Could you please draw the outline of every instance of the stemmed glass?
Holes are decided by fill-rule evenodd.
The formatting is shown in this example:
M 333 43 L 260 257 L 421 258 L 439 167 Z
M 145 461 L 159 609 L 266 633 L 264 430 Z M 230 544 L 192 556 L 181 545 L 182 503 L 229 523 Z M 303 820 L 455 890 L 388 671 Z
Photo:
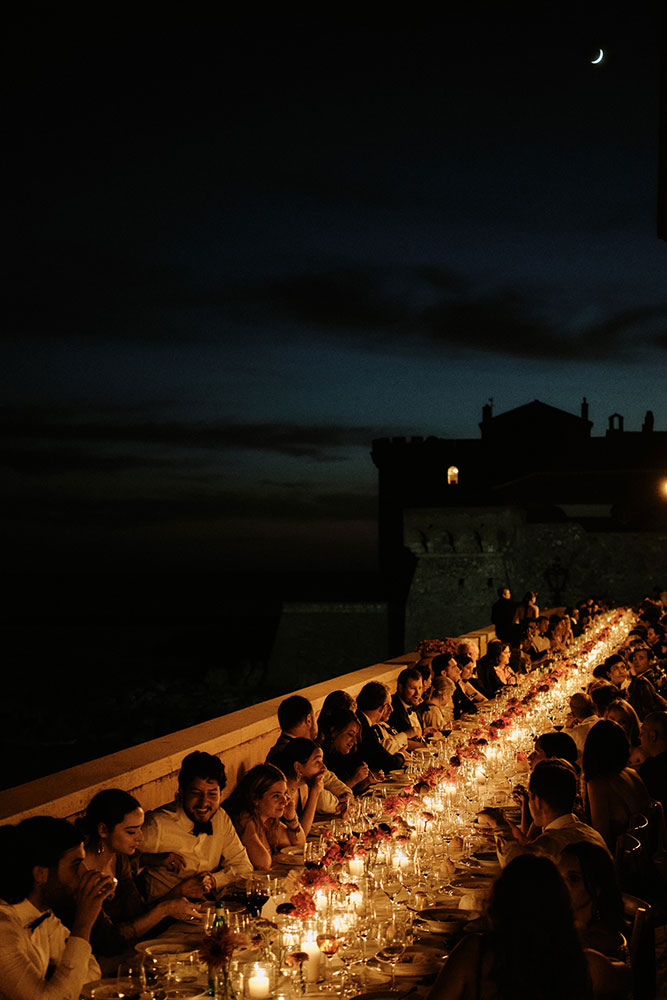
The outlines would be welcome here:
M 345 936 L 344 932 L 333 922 L 327 921 L 317 935 L 316 941 L 321 953 L 324 954 L 327 960 L 327 970 L 325 976 L 325 984 L 322 988 L 327 990 L 330 977 L 330 963 L 332 958 L 339 950 L 344 940 Z
M 394 904 L 396 899 L 403 889 L 403 881 L 400 872 L 391 868 L 386 868 L 380 877 L 380 886 Z
M 401 928 L 392 920 L 384 923 L 380 933 L 383 943 L 376 956 L 380 961 L 389 963 L 391 967 L 391 990 L 395 989 L 395 968 L 400 958 L 402 958 L 406 950 L 406 944 L 402 934 Z
M 117 974 L 117 986 L 120 994 L 129 1000 L 140 1000 L 146 988 L 146 977 L 144 967 L 141 959 L 132 959 L 131 961 L 119 963 Z

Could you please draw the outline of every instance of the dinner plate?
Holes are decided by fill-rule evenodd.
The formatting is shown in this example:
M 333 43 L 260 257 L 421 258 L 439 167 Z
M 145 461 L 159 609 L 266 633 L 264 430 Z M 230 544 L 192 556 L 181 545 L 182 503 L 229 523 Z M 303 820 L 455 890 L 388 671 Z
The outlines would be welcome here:
M 423 922 L 430 929 L 442 933 L 450 933 L 469 921 L 479 916 L 481 911 L 456 909 L 442 906 L 435 906 L 416 912 L 414 917 Z
M 295 867 L 304 865 L 304 857 L 303 848 L 290 847 L 282 850 L 274 855 L 272 859 L 274 863 L 278 863 Z
M 184 939 L 169 939 L 161 938 L 138 941 L 133 948 L 139 953 L 145 953 L 149 947 L 152 955 L 171 955 L 185 953 L 190 953 L 195 950 L 192 945 L 192 941 Z
M 479 891 L 483 891 L 491 886 L 493 882 L 493 878 L 485 874 L 475 875 L 470 874 L 455 879 L 450 883 L 453 888 Z
M 373 989 L 357 994 L 350 999 L 352 1000 L 397 1000 L 397 995 L 395 990 L 384 988 L 379 988 L 377 989 Z
M 94 1000 L 120 1000 L 120 998 L 129 998 L 129 994 L 118 988 L 116 977 L 110 977 L 88 983 L 83 987 L 80 995 L 83 1000 L 93 1000 L 93 990 L 94 992 Z M 195 1000 L 206 996 L 206 986 L 194 984 L 173 984 L 165 987 L 163 996 L 165 1000 Z
M 396 977 L 420 978 L 439 970 L 446 956 L 442 949 L 434 947 L 409 946 L 401 960 L 394 967 Z M 368 960 L 368 965 L 386 974 L 391 975 L 391 963 L 380 959 L 377 955 L 373 958 Z

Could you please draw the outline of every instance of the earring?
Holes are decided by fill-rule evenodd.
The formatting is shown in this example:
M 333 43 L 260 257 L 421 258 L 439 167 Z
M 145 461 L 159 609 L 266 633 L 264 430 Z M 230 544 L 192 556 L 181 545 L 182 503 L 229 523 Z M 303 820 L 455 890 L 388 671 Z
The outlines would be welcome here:
M 103 845 L 101 839 L 98 843 L 96 850 L 96 854 L 100 855 L 102 854 L 104 850 Z

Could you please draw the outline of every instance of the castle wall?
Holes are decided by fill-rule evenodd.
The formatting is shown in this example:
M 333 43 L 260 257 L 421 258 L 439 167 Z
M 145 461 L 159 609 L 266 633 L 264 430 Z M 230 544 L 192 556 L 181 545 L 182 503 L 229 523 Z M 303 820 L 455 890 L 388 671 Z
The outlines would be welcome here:
M 588 532 L 575 522 L 527 524 L 524 512 L 515 508 L 407 509 L 404 518 L 404 539 L 416 562 L 405 610 L 405 648 L 412 648 L 421 638 L 459 634 L 473 628 L 476 621 L 487 620 L 499 586 L 509 585 L 516 601 L 529 589 L 538 591 L 538 602 L 542 607 L 573 603 L 590 594 L 607 595 L 617 603 L 633 603 L 655 588 L 664 589 L 667 585 L 667 533 Z

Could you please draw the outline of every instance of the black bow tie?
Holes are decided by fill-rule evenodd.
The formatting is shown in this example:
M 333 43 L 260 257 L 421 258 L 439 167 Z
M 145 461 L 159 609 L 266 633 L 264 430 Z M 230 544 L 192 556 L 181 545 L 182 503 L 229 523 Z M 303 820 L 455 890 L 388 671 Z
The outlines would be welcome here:
M 213 830 L 212 823 L 211 820 L 203 822 L 195 822 L 192 831 L 195 836 L 202 834 L 213 835 Z
M 39 927 L 47 918 L 51 916 L 51 911 L 47 910 L 41 914 L 26 926 L 31 933 Z

